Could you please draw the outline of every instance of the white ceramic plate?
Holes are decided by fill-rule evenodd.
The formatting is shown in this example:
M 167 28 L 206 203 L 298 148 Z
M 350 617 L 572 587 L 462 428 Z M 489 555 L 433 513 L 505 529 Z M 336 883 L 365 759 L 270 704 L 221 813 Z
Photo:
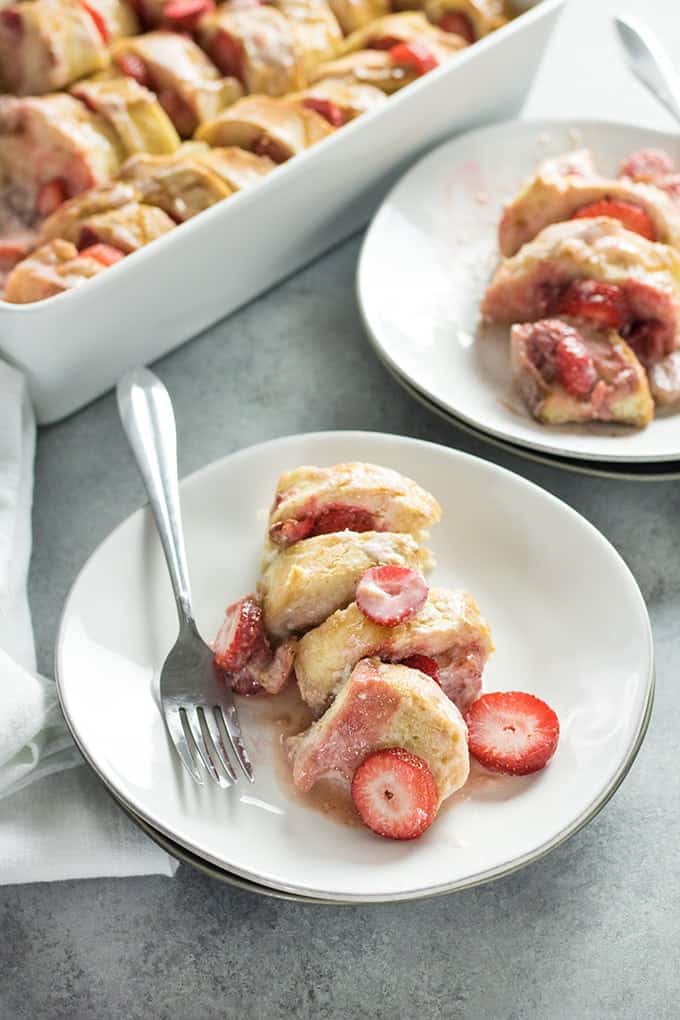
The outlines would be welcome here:
M 589 820 L 619 784 L 641 743 L 652 698 L 652 645 L 647 611 L 634 579 L 616 552 L 591 525 L 550 495 L 496 466 L 438 446 L 390 435 L 337 432 L 286 438 L 241 451 L 198 472 L 182 483 L 182 501 L 198 624 L 208 638 L 216 632 L 225 604 L 254 587 L 266 509 L 280 471 L 304 463 L 328 464 L 353 459 L 373 461 L 404 471 L 436 494 L 445 513 L 431 537 L 438 563 L 433 582 L 467 587 L 475 594 L 492 627 L 497 649 L 484 680 L 488 689 L 524 688 L 546 698 L 560 715 L 563 739 L 551 767 L 532 778 L 496 780 L 457 799 L 417 843 L 398 844 L 378 839 L 367 830 L 343 826 L 292 796 L 276 762 L 271 702 L 241 699 L 240 712 L 255 764 L 256 784 L 228 791 L 196 787 L 181 768 L 167 740 L 155 697 L 157 671 L 176 634 L 175 612 L 161 551 L 148 510 L 136 512 L 101 545 L 80 573 L 67 602 L 58 638 L 56 665 L 62 708 L 81 749 L 105 782 L 128 807 L 175 842 L 224 869 L 264 885 L 321 898 L 362 901 L 408 898 L 461 888 L 505 873 L 547 852 Z
M 641 146 L 659 146 L 668 150 L 680 166 L 680 137 L 624 124 L 597 122 L 513 121 L 465 134 L 434 150 L 409 171 L 388 195 L 373 221 L 365 239 L 358 271 L 358 295 L 366 328 L 381 357 L 416 388 L 450 413 L 495 437 L 555 455 L 630 463 L 680 458 L 680 413 L 664 413 L 643 431 L 604 424 L 548 427 L 533 421 L 512 388 L 507 327 L 479 327 L 480 299 L 498 261 L 496 230 L 502 207 L 544 158 L 578 147 L 590 147 L 602 172 L 614 174 L 624 155 Z

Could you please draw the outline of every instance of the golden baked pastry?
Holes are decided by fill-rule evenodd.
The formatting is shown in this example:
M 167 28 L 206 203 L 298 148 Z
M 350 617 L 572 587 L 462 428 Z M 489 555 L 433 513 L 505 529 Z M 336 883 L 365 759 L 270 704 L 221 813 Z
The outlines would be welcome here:
M 401 747 L 416 755 L 427 763 L 435 780 L 440 803 L 465 783 L 469 773 L 467 729 L 460 712 L 433 680 L 417 670 L 400 665 L 385 664 L 375 659 L 363 659 L 357 663 L 328 711 L 305 732 L 286 740 L 286 748 L 291 760 L 295 785 L 303 792 L 309 791 L 320 777 L 331 774 L 350 780 L 355 769 L 369 753 L 383 748 Z
M 426 571 L 432 566 L 431 554 L 410 535 L 371 531 L 360 533 L 344 531 L 312 537 L 280 550 L 270 547 L 266 558 L 259 589 L 263 602 L 266 631 L 276 638 L 283 638 L 292 633 L 301 633 L 321 623 L 336 610 L 345 607 L 353 600 L 357 584 L 367 569 L 380 564 L 395 564 Z
M 8 275 L 5 289 L 4 300 L 13 303 L 29 303 L 49 298 L 72 288 L 103 271 L 107 267 L 99 261 L 87 255 L 81 255 L 73 244 L 67 241 L 57 239 L 39 248 L 18 264 Z
M 313 535 L 346 530 L 407 532 L 420 539 L 422 532 L 441 518 L 441 509 L 434 497 L 415 482 L 393 470 L 368 463 L 353 462 L 324 467 L 302 466 L 284 473 L 279 479 L 269 522 L 269 538 L 277 545 L 285 546 Z
M 320 625 L 300 638 L 294 669 L 302 698 L 315 711 L 322 711 L 336 695 L 358 661 L 370 655 L 397 662 L 414 655 L 426 655 L 438 663 L 442 689 L 459 706 L 466 707 L 479 692 L 483 668 L 493 648 L 489 631 L 474 599 L 466 592 L 432 588 L 422 609 L 408 621 L 393 627 L 382 627 L 369 620 L 353 601 L 347 608 L 335 612 Z
M 487 290 L 482 303 L 482 315 L 491 321 L 513 324 L 566 314 L 580 318 L 594 317 L 620 332 L 645 364 L 653 364 L 678 346 L 680 326 L 680 253 L 670 246 L 653 242 L 627 230 L 616 219 L 597 218 L 572 220 L 548 226 L 515 255 L 502 261 Z M 569 290 L 571 284 L 580 295 Z
M 554 425 L 598 421 L 614 422 L 639 427 L 647 425 L 653 419 L 654 407 L 645 370 L 627 343 L 613 330 L 597 329 L 585 322 L 567 320 L 548 320 L 514 325 L 511 330 L 511 357 L 514 382 L 532 415 L 541 422 Z
M 192 152 L 191 146 L 186 154 L 181 149 L 171 155 L 155 156 L 140 153 L 128 159 L 121 169 L 120 178 L 137 188 L 142 201 L 165 211 L 176 223 L 183 222 L 232 194 L 232 190 L 221 177 Z
M 276 163 L 283 162 L 333 133 L 333 129 L 322 116 L 291 100 L 261 95 L 251 95 L 240 100 L 213 120 L 201 126 L 196 133 L 196 138 L 214 146 L 237 146 L 269 158 Z
M 654 240 L 680 248 L 680 209 L 666 193 L 651 185 L 624 180 L 611 180 L 594 174 L 586 176 L 578 169 L 578 160 L 571 165 L 577 168 L 577 173 L 564 172 L 570 169 L 568 153 L 562 165 L 551 160 L 542 165 L 535 176 L 528 181 L 517 197 L 505 206 L 499 226 L 499 245 L 502 256 L 512 256 L 544 228 L 552 223 L 568 220 L 593 203 L 617 203 L 624 202 L 624 211 L 632 206 L 646 213 L 654 233 Z
M 114 131 L 126 155 L 130 156 L 140 152 L 157 155 L 174 153 L 180 145 L 180 139 L 172 122 L 152 91 L 141 85 L 133 78 L 121 76 L 113 78 L 86 79 L 71 87 L 71 93 L 106 120 Z

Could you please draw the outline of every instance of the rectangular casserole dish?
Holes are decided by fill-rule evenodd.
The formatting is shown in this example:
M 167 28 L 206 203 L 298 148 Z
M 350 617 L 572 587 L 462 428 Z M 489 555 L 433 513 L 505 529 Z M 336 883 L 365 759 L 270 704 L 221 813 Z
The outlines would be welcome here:
M 390 185 L 416 157 L 454 132 L 514 114 L 525 98 L 564 0 L 538 0 L 523 14 L 389 99 L 387 104 L 358 118 L 333 136 L 281 166 L 253 188 L 233 195 L 76 289 L 35 304 L 15 305 L 0 301 L 0 355 L 24 369 L 40 424 L 57 421 L 112 387 L 123 372 L 134 365 L 153 361 L 231 312 L 363 226 Z

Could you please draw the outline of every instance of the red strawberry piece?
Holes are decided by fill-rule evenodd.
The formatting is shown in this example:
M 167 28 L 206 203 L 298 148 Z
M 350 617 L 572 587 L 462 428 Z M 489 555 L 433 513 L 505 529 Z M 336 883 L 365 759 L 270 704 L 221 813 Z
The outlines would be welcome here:
M 432 658 L 428 656 L 420 654 L 414 654 L 400 661 L 401 665 L 418 670 L 432 678 L 436 683 L 440 685 L 440 673 L 438 663 Z
M 444 14 L 438 23 L 439 28 L 446 32 L 458 35 L 464 39 L 467 43 L 472 44 L 476 39 L 475 30 L 468 16 L 461 12 L 449 12 Z
M 214 647 L 215 664 L 221 669 L 234 673 L 244 668 L 259 645 L 265 640 L 262 609 L 255 596 L 249 595 L 229 606 L 225 613 L 225 619 L 215 640 Z
M 560 381 L 566 390 L 575 397 L 583 397 L 590 393 L 598 379 L 593 359 L 579 335 L 575 331 L 570 335 L 561 336 L 555 347 L 555 355 L 558 374 Z
M 67 199 L 68 195 L 66 187 L 66 182 L 61 178 L 56 178 L 43 184 L 38 191 L 36 202 L 36 209 L 40 216 L 48 216 L 52 213 Z
M 113 246 L 102 242 L 99 242 L 81 250 L 80 254 L 83 256 L 88 256 L 106 266 L 110 266 L 121 260 L 125 257 L 125 253 Z
M 435 780 L 426 762 L 403 748 L 389 748 L 372 753 L 359 765 L 354 774 L 351 787 L 351 795 L 356 809 L 363 823 L 378 835 L 387 838 L 403 840 L 416 838 L 422 835 L 431 824 L 436 816 L 438 804 L 438 794 Z
M 110 32 L 106 21 L 101 12 L 94 6 L 90 4 L 85 0 L 81 0 L 81 5 L 91 18 L 103 42 L 108 44 L 110 37 Z
M 150 78 L 145 64 L 136 54 L 130 53 L 124 53 L 117 56 L 115 60 L 118 67 L 122 73 L 132 78 L 142 85 L 148 87 L 150 86 Z
M 432 70 L 438 66 L 438 60 L 434 53 L 424 44 L 417 41 L 401 42 L 389 48 L 390 56 L 394 64 L 411 68 L 420 76 Z
M 210 56 L 224 76 L 233 76 L 243 81 L 244 73 L 244 54 L 241 44 L 227 32 L 223 30 L 217 33 L 212 41 Z
M 168 0 L 163 9 L 164 19 L 172 25 L 172 27 L 182 31 L 191 32 L 196 28 L 198 23 L 203 16 L 213 12 L 216 6 L 214 0 Z
M 160 90 L 157 94 L 159 102 L 172 122 L 180 136 L 187 137 L 192 135 L 196 126 L 196 118 L 190 106 L 174 89 L 168 88 Z
M 618 220 L 626 229 L 636 233 L 652 241 L 656 241 L 656 232 L 652 220 L 644 209 L 635 203 L 616 199 L 604 199 L 582 206 L 571 218 L 585 218 L 606 217 Z
M 528 693 L 512 691 L 484 694 L 473 703 L 466 716 L 470 753 L 484 766 L 490 770 L 512 775 L 526 775 L 542 769 L 554 755 L 559 740 L 559 721 L 555 712 L 543 701 Z
M 558 300 L 558 313 L 591 320 L 607 328 L 620 330 L 630 318 L 630 311 L 624 292 L 618 285 L 591 280 L 577 280 L 570 284 Z
M 410 619 L 417 614 L 427 600 L 428 586 L 422 574 L 414 569 L 393 565 L 384 565 L 371 568 L 364 573 L 357 587 L 356 594 L 356 602 L 362 613 L 370 620 L 384 627 L 393 627 Z
M 375 516 L 373 512 L 361 507 L 342 504 L 330 504 L 319 511 L 314 520 L 311 534 L 316 535 L 327 534 L 347 530 L 355 532 L 363 532 L 371 530 L 377 530 Z
M 291 518 L 279 521 L 272 525 L 269 530 L 269 536 L 272 542 L 281 546 L 287 546 L 311 536 L 313 531 L 314 521 L 313 517 L 304 517 L 299 519 L 295 518 Z
M 334 103 L 330 100 L 322 98 L 310 97 L 306 97 L 303 101 L 303 106 L 316 112 L 326 119 L 329 124 L 336 128 L 343 126 L 346 122 L 346 118 L 341 109 Z
M 672 159 L 664 150 L 650 148 L 640 150 L 633 153 L 623 162 L 619 170 L 619 176 L 641 181 L 648 181 L 674 172 L 674 167 Z

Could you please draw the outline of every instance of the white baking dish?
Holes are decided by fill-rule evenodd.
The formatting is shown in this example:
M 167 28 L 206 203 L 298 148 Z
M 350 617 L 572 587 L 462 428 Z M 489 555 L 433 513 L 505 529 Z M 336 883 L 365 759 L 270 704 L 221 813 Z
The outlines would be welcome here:
M 205 212 L 75 290 L 33 305 L 0 304 L 0 354 L 25 369 L 40 424 L 59 420 L 113 386 L 120 374 L 135 364 L 151 362 L 244 303 L 362 226 L 404 167 L 424 151 L 455 131 L 507 116 L 517 110 L 526 95 L 564 0 L 540 0 L 521 16 L 390 99 L 384 107 L 368 113 L 319 145 L 280 167 L 258 185 Z

